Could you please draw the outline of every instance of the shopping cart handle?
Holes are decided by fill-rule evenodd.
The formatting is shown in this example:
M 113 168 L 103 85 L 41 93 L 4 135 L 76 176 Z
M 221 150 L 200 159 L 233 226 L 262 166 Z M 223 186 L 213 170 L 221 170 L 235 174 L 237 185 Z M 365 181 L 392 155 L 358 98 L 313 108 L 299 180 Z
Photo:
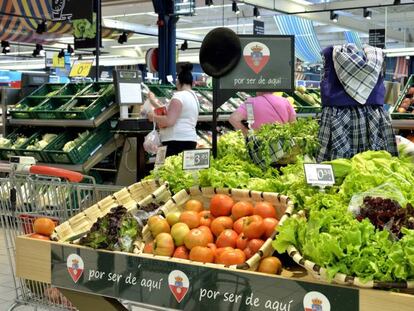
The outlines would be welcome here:
M 77 183 L 82 181 L 84 177 L 81 173 L 76 172 L 64 169 L 57 168 L 44 166 L 42 166 L 34 165 L 30 167 L 29 172 L 32 174 L 44 175 L 62 178 L 67 179 L 68 181 Z

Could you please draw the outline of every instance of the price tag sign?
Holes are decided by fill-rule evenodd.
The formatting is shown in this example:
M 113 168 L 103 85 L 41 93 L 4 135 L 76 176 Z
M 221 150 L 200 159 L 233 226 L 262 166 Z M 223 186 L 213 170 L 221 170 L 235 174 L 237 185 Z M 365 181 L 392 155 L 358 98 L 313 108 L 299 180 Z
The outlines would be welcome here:
M 171 75 L 167 75 L 166 78 L 169 83 L 173 84 L 173 76 Z
M 206 148 L 206 149 L 187 150 L 183 152 L 183 169 L 186 170 L 192 170 L 205 169 L 210 167 L 210 154 L 211 150 Z
M 253 107 L 252 103 L 246 103 L 247 119 L 247 120 L 249 123 L 253 123 L 254 122 L 254 118 Z
M 70 72 L 69 77 L 86 77 L 88 76 L 93 64 L 93 60 L 75 60 L 73 64 Z
M 166 156 L 167 148 L 167 146 L 159 146 L 157 152 L 155 162 L 155 166 L 159 166 L 164 164 Z
M 334 185 L 335 181 L 335 177 L 333 172 L 332 165 L 326 164 L 304 164 L 304 167 L 306 179 L 307 183 L 311 185 L 324 186 L 330 186 Z

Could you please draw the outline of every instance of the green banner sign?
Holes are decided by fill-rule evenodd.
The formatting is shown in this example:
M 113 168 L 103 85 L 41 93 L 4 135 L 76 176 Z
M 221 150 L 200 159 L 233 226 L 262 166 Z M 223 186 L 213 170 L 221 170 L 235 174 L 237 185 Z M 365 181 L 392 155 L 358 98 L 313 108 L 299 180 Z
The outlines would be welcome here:
M 261 274 L 240 272 L 232 269 L 217 269 L 200 266 L 126 255 L 67 246 L 52 245 L 52 286 L 104 296 L 124 299 L 162 307 L 167 307 L 182 310 L 253 310 L 318 311 L 338 311 L 359 310 L 359 293 L 357 289 L 317 284 L 272 277 Z

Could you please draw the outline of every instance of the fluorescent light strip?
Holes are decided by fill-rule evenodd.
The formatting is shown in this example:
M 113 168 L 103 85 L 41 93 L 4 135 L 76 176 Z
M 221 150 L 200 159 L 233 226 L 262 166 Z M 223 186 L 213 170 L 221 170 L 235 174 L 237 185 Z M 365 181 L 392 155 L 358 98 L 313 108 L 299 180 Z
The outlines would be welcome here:
M 197 30 L 212 29 L 217 28 L 222 26 L 216 25 L 214 26 L 207 26 L 188 28 L 177 28 L 177 31 L 188 31 Z M 247 24 L 239 24 L 225 25 L 225 27 L 229 28 L 244 27 L 249 26 L 253 26 L 253 23 L 249 23 Z
M 112 46 L 109 48 L 115 49 L 130 48 L 141 47 L 152 46 L 156 46 L 158 45 L 158 41 L 157 43 L 150 43 L 142 44 L 126 45 L 120 45 Z

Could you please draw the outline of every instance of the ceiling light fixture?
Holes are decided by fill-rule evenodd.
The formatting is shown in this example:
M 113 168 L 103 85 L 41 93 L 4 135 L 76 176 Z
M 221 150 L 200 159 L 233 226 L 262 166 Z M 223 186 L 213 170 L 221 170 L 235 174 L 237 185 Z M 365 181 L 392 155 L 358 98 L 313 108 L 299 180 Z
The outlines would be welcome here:
M 36 33 L 41 34 L 47 31 L 47 24 L 45 20 L 42 21 L 42 22 L 38 24 L 36 31 Z
M 59 53 L 58 54 L 58 58 L 63 58 L 65 56 L 65 52 L 64 49 L 61 49 Z
M 363 17 L 369 20 L 372 18 L 372 11 L 371 11 L 366 8 L 364 8 L 363 11 Z
M 2 53 L 4 54 L 8 54 L 6 53 L 10 52 L 10 45 L 8 41 L 3 41 L 2 39 L 1 44 L 2 49 L 3 47 Z
M 257 6 L 255 6 L 253 10 L 253 13 L 254 17 L 258 18 L 259 20 L 261 17 L 260 12 Z
M 393 4 L 394 5 L 400 5 L 401 4 L 401 0 L 395 0 Z
M 184 51 L 188 49 L 188 43 L 186 39 L 182 44 L 180 48 L 181 51 Z
M 233 1 L 232 4 L 232 10 L 236 15 L 240 14 L 240 10 L 239 9 L 236 1 Z
M 339 22 L 338 21 L 338 14 L 336 13 L 332 10 L 330 12 L 330 20 L 335 23 Z
M 123 44 L 127 42 L 128 40 L 128 36 L 127 32 L 124 32 L 119 36 L 118 41 L 119 44 Z
M 67 53 L 72 56 L 76 54 L 75 53 L 74 50 L 70 44 L 68 44 L 67 47 Z
M 211 7 L 209 6 L 213 6 L 214 5 L 213 0 L 205 0 L 205 5 Z
M 34 50 L 33 51 L 32 56 L 35 57 L 39 56 L 43 56 L 45 55 L 45 51 L 43 50 L 43 46 L 40 44 L 36 44 L 36 46 Z

